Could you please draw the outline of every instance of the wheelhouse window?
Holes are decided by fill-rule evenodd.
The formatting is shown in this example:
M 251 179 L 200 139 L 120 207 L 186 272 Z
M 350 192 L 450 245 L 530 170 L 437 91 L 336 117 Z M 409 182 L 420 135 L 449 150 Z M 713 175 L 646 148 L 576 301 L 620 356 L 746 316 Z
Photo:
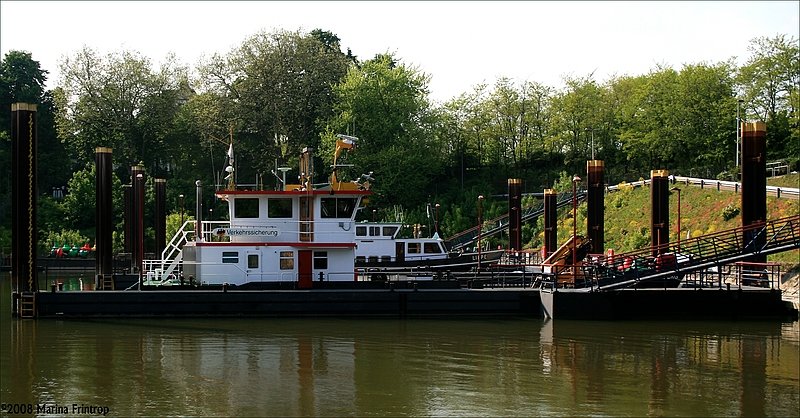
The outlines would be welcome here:
M 367 236 L 367 227 L 365 226 L 357 226 L 356 229 L 356 236 Z
M 313 256 L 313 269 L 328 269 L 328 258 L 327 251 L 314 251 Z
M 294 251 L 280 251 L 280 270 L 294 270 Z
M 268 207 L 267 209 L 269 218 L 292 218 L 292 198 L 269 198 L 268 201 Z
M 239 260 L 239 253 L 235 251 L 226 251 L 222 253 L 222 263 L 229 264 L 238 264 Z
M 380 227 L 374 226 L 372 227 L 370 227 L 369 235 L 372 236 L 380 236 Z
M 408 251 L 406 251 L 410 254 L 418 254 L 421 252 L 421 248 L 420 243 L 416 243 L 412 242 L 408 244 Z
M 398 229 L 398 227 L 396 226 L 384 226 L 382 232 L 384 237 L 385 236 L 390 237 L 394 236 L 394 235 Z
M 337 198 L 337 218 L 351 218 L 356 208 L 356 198 Z
M 351 218 L 356 208 L 357 198 L 321 198 L 321 213 L 322 218 Z
M 438 243 L 429 242 L 424 244 L 424 253 L 429 254 L 437 254 L 442 252 L 441 248 L 438 244 Z
M 237 218 L 260 218 L 259 209 L 259 198 L 242 198 L 240 197 L 233 200 L 234 206 L 234 216 Z

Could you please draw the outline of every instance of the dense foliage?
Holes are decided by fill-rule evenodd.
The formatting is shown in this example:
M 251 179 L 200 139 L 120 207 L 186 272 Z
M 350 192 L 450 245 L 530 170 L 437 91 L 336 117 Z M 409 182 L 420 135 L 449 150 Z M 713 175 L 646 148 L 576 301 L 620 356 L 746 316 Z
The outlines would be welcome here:
M 237 183 L 270 188 L 277 184 L 272 170 L 278 166 L 296 167 L 299 152 L 306 146 L 316 149 L 316 182 L 325 182 L 337 133 L 358 136 L 357 149 L 345 156 L 351 179 L 372 171 L 376 195 L 364 217 L 432 225 L 430 205 L 439 202 L 441 227 L 446 236 L 474 225 L 479 194 L 487 197 L 483 204 L 484 220 L 504 212 L 505 199 L 491 197 L 505 192 L 507 177 L 524 178 L 525 192 L 536 192 L 585 169 L 585 161 L 593 156 L 605 161 L 607 183 L 648 177 L 650 169 L 669 169 L 672 173 L 708 177 L 729 176 L 734 166 L 737 107 L 745 119 L 767 122 L 769 160 L 784 159 L 797 168 L 800 145 L 800 58 L 797 39 L 783 36 L 753 39 L 746 64 L 738 67 L 733 62 L 685 64 L 682 68 L 657 67 L 646 74 L 597 80 L 592 76 L 567 78 L 562 88 L 501 78 L 492 85 L 479 85 L 444 103 L 433 103 L 428 96 L 429 76 L 389 52 L 363 61 L 343 50 L 337 35 L 317 28 L 309 33 L 281 31 L 255 34 L 224 55 L 215 55 L 191 69 L 171 57 L 157 67 L 140 52 L 123 50 L 104 55 L 88 47 L 68 55 L 61 64 L 62 79 L 52 92 L 45 89 L 47 73 L 29 52 L 9 51 L 0 64 L 0 106 L 7 110 L 16 101 L 39 103 L 40 237 L 76 230 L 91 240 L 94 226 L 92 177 L 94 148 L 104 146 L 114 148 L 115 184 L 128 183 L 130 165 L 143 164 L 149 178 L 166 177 L 170 212 L 180 212 L 178 194 L 186 195 L 184 208 L 194 208 L 194 181 L 200 179 L 206 187 L 204 207 L 220 218 L 223 206 L 210 193 L 220 179 L 230 141 L 234 141 Z M 0 165 L 10 167 L 10 111 L 0 113 Z M 0 236 L 8 236 L 10 179 L 3 175 L 0 186 Z M 538 232 L 535 225 L 525 227 L 525 240 L 536 241 Z M 51 197 L 53 187 L 67 191 L 64 199 Z

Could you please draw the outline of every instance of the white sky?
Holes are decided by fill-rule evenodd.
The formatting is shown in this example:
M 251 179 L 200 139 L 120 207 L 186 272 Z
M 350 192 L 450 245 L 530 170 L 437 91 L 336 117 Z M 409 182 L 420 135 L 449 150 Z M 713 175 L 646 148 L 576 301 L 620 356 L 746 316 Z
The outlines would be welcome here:
M 666 2 L 459 2 L 335 2 L 220 2 L 216 1 L 148 2 L 50 2 L 1 0 L 0 5 L 0 48 L 4 56 L 9 50 L 27 50 L 49 73 L 48 87 L 54 87 L 59 79 L 58 65 L 64 55 L 71 55 L 86 44 L 104 54 L 125 48 L 138 51 L 157 63 L 173 51 L 182 63 L 194 67 L 203 56 L 226 53 L 257 32 L 279 29 L 309 31 L 318 27 L 340 36 L 343 52 L 349 47 L 361 60 L 388 51 L 431 76 L 431 98 L 442 102 L 471 89 L 480 82 L 492 84 L 499 76 L 507 76 L 518 82 L 530 80 L 561 88 L 564 75 L 584 76 L 594 71 L 597 81 L 606 81 L 611 75 L 643 75 L 660 63 L 678 69 L 684 64 L 704 62 L 715 63 L 737 56 L 740 65 L 747 56 L 748 41 L 755 37 L 782 34 L 800 38 L 800 1 Z

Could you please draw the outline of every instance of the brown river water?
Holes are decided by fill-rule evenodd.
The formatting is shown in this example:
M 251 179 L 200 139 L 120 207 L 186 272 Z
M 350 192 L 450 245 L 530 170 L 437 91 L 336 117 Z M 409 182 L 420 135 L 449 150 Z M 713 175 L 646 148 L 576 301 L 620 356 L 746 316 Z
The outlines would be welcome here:
M 573 415 L 630 416 L 729 416 L 738 415 L 797 416 L 800 409 L 800 329 L 797 321 L 622 321 L 618 322 L 547 320 L 540 318 L 446 318 L 428 319 L 372 318 L 102 319 L 80 320 L 16 320 L 11 317 L 8 273 L 3 273 L 0 285 L 0 415 L 133 416 L 557 416 Z M 78 288 L 74 278 L 66 278 L 66 289 Z

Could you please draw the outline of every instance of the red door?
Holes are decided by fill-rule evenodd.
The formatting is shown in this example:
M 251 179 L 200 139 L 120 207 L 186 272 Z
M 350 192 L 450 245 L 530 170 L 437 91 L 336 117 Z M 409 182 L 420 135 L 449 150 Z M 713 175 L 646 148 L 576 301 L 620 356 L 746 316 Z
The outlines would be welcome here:
M 312 273 L 312 251 L 308 250 L 300 250 L 298 253 L 298 287 L 301 289 L 311 289 L 313 280 Z

